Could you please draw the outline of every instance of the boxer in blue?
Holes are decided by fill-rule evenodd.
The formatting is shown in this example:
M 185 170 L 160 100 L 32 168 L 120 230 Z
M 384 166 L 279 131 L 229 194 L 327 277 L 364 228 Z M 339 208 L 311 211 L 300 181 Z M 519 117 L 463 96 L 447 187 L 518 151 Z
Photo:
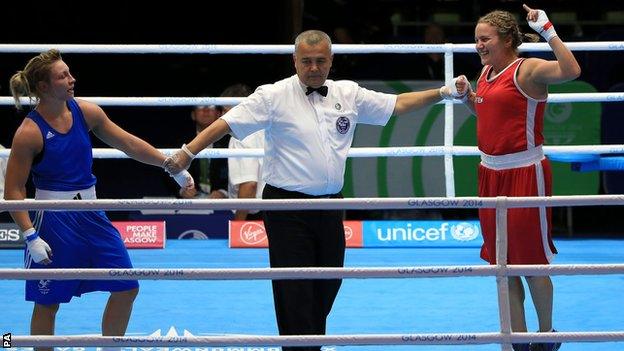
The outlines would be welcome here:
M 151 145 L 117 126 L 98 105 L 74 98 L 74 78 L 57 50 L 49 50 L 31 59 L 22 71 L 18 71 L 10 80 L 10 86 L 17 108 L 21 108 L 19 97 L 24 96 L 34 98 L 38 105 L 28 114 L 15 134 L 7 167 L 4 197 L 8 200 L 23 200 L 26 195 L 26 182 L 31 172 L 36 191 L 35 199 L 96 199 L 95 177 L 92 173 L 92 148 L 89 135 L 89 130 L 106 143 L 122 151 L 141 162 L 161 167 L 166 157 Z M 26 238 L 25 264 L 27 268 L 131 268 L 132 264 L 120 235 L 102 211 L 37 211 L 31 219 L 27 211 L 15 211 L 10 213 Z M 138 281 L 48 280 L 26 281 L 26 300 L 35 302 L 31 322 L 31 335 L 54 335 L 55 319 L 60 303 L 69 302 L 74 296 L 93 291 L 107 291 L 111 293 L 102 318 L 102 335 L 117 336 L 125 334 L 134 300 L 138 292 Z M 187 172 L 173 176 L 182 187 L 194 187 L 193 180 Z

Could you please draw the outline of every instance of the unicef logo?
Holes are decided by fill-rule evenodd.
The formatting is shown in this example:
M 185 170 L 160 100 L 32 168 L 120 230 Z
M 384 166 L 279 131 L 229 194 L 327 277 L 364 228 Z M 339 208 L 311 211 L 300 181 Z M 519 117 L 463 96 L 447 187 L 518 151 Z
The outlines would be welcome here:
M 451 227 L 451 234 L 454 239 L 460 241 L 469 241 L 473 240 L 477 238 L 479 234 L 479 228 L 471 223 L 465 222 L 461 222 Z
M 336 127 L 337 131 L 341 134 L 346 134 L 350 127 L 350 122 L 348 118 L 343 116 L 342 116 L 338 118 L 336 122 Z

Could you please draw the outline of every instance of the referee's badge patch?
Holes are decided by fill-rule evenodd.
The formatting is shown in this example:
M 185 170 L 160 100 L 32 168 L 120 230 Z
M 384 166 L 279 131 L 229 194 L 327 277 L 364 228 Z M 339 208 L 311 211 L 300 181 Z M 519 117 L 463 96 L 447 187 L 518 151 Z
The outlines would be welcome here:
M 346 117 L 342 116 L 337 119 L 336 123 L 336 127 L 337 131 L 341 134 L 346 134 L 348 131 L 350 127 L 350 120 Z

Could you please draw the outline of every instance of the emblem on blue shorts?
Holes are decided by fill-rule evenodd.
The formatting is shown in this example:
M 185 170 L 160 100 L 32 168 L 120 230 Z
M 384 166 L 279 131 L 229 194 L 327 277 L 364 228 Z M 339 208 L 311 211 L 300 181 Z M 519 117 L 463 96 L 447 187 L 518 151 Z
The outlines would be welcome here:
M 50 291 L 51 280 L 40 280 L 38 284 L 38 289 L 42 295 L 45 295 L 49 293 Z
M 341 134 L 346 134 L 350 127 L 350 122 L 348 118 L 343 116 L 342 116 L 338 118 L 336 122 L 336 127 L 337 131 Z

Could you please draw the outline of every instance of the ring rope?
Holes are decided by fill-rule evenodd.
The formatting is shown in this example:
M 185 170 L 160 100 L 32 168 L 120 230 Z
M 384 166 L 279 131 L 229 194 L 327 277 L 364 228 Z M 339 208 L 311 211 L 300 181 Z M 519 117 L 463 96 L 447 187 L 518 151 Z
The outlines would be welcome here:
M 38 52 L 54 47 L 65 52 L 100 53 L 154 53 L 158 54 L 173 53 L 227 53 L 232 54 L 237 53 L 264 53 L 289 54 L 294 51 L 294 45 L 175 45 L 167 44 L 145 45 L 121 45 L 63 44 L 7 44 L 0 46 L 0 51 L 13 52 L 17 51 Z M 454 52 L 474 53 L 476 49 L 474 43 L 466 44 L 457 44 L 448 43 L 444 44 L 339 44 L 332 47 L 333 53 L 421 53 L 444 52 L 445 83 L 449 84 L 453 76 L 453 58 Z M 576 51 L 619 51 L 624 50 L 624 42 L 574 42 L 566 44 L 570 49 Z M 449 154 L 444 154 L 445 191 L 447 197 L 455 197 L 455 191 L 453 157 Z M 454 134 L 452 101 L 446 101 L 444 119 L 444 145 L 448 147 L 452 146 Z M 546 43 L 526 43 L 519 46 L 519 51 L 541 51 L 550 52 L 552 48 Z M 615 97 L 607 101 L 621 101 L 617 92 Z M 565 99 L 570 97 L 561 97 Z
M 114 54 L 293 54 L 295 45 L 251 45 L 247 44 L 239 45 L 217 44 L 72 44 L 0 44 L 0 53 L 38 53 L 55 48 L 65 53 Z M 443 53 L 447 52 L 468 53 L 476 52 L 475 43 L 457 44 L 447 43 L 445 44 L 332 44 L 332 50 L 333 54 L 360 54 L 383 53 Z M 600 41 L 598 42 L 566 42 L 566 46 L 573 51 L 624 51 L 624 41 Z M 519 48 L 520 52 L 551 51 L 551 47 L 546 43 L 522 43 Z
M 104 106 L 186 106 L 209 105 L 225 105 L 230 106 L 235 105 L 241 102 L 244 98 L 220 97 L 79 97 L 82 99 Z M 546 102 L 550 103 L 583 102 L 619 102 L 624 101 L 624 92 L 602 92 L 600 93 L 557 93 L 549 94 Z M 10 96 L 2 96 L 0 99 L 0 105 L 14 105 L 14 99 Z M 21 97 L 19 102 L 23 105 L 35 104 L 34 100 L 25 97 Z M 462 104 L 459 100 L 455 100 L 451 103 Z M 436 104 L 443 104 L 447 102 L 441 101 Z
M 396 53 L 401 52 L 406 53 L 445 52 L 445 74 L 447 83 L 453 75 L 452 70 L 453 52 L 466 52 L 471 53 L 475 52 L 474 44 L 455 44 L 433 45 L 402 45 L 393 44 L 389 45 L 336 45 L 334 48 L 334 53 Z M 241 49 L 260 50 L 246 53 L 292 53 L 293 49 L 293 45 L 264 45 L 260 46 L 256 45 L 235 46 L 229 45 L 222 46 L 214 45 L 183 45 L 179 46 L 171 45 L 139 45 L 134 47 L 143 50 L 150 49 L 157 50 L 153 53 L 187 53 L 185 52 L 174 52 L 169 50 L 183 49 L 186 50 L 193 50 L 200 49 L 209 51 L 206 53 L 243 53 L 235 51 Z M 448 152 L 444 154 L 445 158 L 445 171 L 447 190 L 447 198 L 442 198 L 438 204 L 429 202 L 426 202 L 427 198 L 401 200 L 407 203 L 408 208 L 437 208 L 441 207 L 460 208 L 479 208 L 488 206 L 484 200 L 477 198 L 476 203 L 462 203 L 454 202 L 459 198 L 454 198 L 454 187 L 452 181 L 453 176 L 452 159 Z M 517 198 L 513 199 L 503 197 L 499 197 L 495 199 L 494 207 L 497 209 L 497 217 L 502 217 L 506 216 L 507 209 L 511 207 L 537 207 L 526 204 L 535 201 L 541 202 L 536 206 L 550 206 L 553 202 L 544 203 L 543 199 L 536 199 L 527 198 L 525 203 L 516 203 L 511 200 L 520 200 Z M 620 42 L 578 42 L 568 45 L 572 50 L 603 51 L 615 51 L 624 50 L 624 44 Z M 445 148 L 452 151 L 452 125 L 452 102 L 445 102 Z M 502 316 L 502 333 L 490 334 L 478 334 L 481 336 L 487 335 L 501 338 L 501 340 L 496 342 L 504 344 L 502 348 L 510 348 L 509 342 L 518 342 L 520 339 L 513 339 L 514 335 L 504 323 L 509 317 Z M 105 45 L 97 46 L 91 45 L 79 47 L 81 45 L 72 45 L 73 49 L 82 50 L 86 50 L 83 52 L 97 52 L 95 50 L 104 50 L 108 53 L 112 53 L 111 49 L 121 49 L 126 50 L 134 46 L 123 45 L 109 46 Z M 549 336 L 554 340 L 558 340 L 563 337 L 567 333 L 560 333 L 552 337 L 547 335 L 541 334 L 532 335 L 524 333 L 519 338 L 531 338 L 527 341 L 544 340 L 548 341 Z M 521 51 L 551 51 L 550 47 L 545 43 L 534 44 L 522 44 Z M 498 275 L 497 282 L 499 293 L 499 309 L 509 310 L 508 298 L 503 297 L 502 304 L 500 295 L 501 285 L 500 281 L 507 282 L 507 277 Z M 618 196 L 614 197 L 604 196 L 600 196 L 601 199 L 593 199 L 596 200 L 606 199 L 600 205 L 613 204 L 622 205 L 622 199 Z M 622 101 L 624 93 L 616 93 L 612 96 L 594 96 L 586 98 L 600 99 L 604 98 L 607 101 Z M 409 336 L 403 338 L 404 342 L 414 341 L 421 342 L 423 341 L 417 336 L 433 334 L 412 334 L 416 337 L 412 340 Z M 576 196 L 578 201 L 588 201 L 593 196 Z M 505 236 L 506 232 L 506 228 L 502 228 L 497 225 L 497 232 Z M 55 45 L 55 47 L 70 53 L 72 48 Z M 570 96 L 573 94 L 566 94 L 561 99 L 570 99 L 579 98 L 579 96 Z M 467 343 L 458 336 L 457 340 L 452 340 L 451 343 Z M 330 208 L 332 206 L 340 206 L 339 202 L 335 204 L 329 203 L 321 207 Z M 497 243 L 497 251 L 501 246 L 506 252 L 506 243 L 501 244 Z M 294 344 L 291 346 L 310 345 L 317 345 L 321 342 L 314 342 L 311 344 Z M 472 336 L 473 340 L 477 339 L 477 334 L 452 334 L 455 335 L 468 335 Z M 292 209 L 292 201 L 288 200 L 289 209 Z M 501 262 L 501 257 L 497 252 L 497 261 Z M 258 340 L 258 336 L 251 336 L 254 340 Z M 577 201 L 569 198 L 564 201 Z M 121 344 L 115 343 L 111 346 L 119 346 Z M 36 52 L 43 51 L 38 47 Z M 503 265 L 496 268 L 507 268 Z M 314 337 L 316 336 L 304 336 L 304 338 Z M 9 52 L 15 52 L 14 47 Z M 268 52 L 274 49 L 278 52 Z M 151 51 L 140 51 L 143 53 L 147 53 Z M 171 101 L 178 101 L 174 97 Z M 377 200 L 372 203 L 378 205 Z M 300 340 L 301 336 L 294 336 Z M 31 200 L 20 201 L 24 203 Z M 190 51 L 188 52 L 199 53 L 196 51 Z M 363 204 L 355 204 L 360 207 Z M 147 340 L 147 342 L 153 342 L 153 340 Z M 438 334 L 441 335 L 452 335 L 450 334 Z M 246 209 L 253 209 L 247 206 Z M 316 205 L 312 201 L 311 205 Z M 0 203 L 0 205 L 5 205 L 5 203 Z M 126 339 L 126 337 L 121 337 L 121 339 Z M 266 200 L 260 200 L 266 203 Z M 333 341 L 328 344 L 334 344 Z M 81 201 L 83 205 L 86 203 Z M 367 205 L 366 209 L 370 209 Z M 152 346 L 154 344 L 146 344 Z M 582 333 L 586 335 L 589 333 Z
M 479 156 L 480 152 L 476 146 L 411 146 L 409 147 L 355 147 L 350 149 L 348 153 L 348 157 L 401 157 L 454 155 L 459 156 Z M 624 144 L 610 144 L 608 145 L 578 145 L 544 146 L 543 148 L 545 155 L 586 154 L 619 154 L 624 153 Z M 262 157 L 264 153 L 263 149 L 258 148 L 242 149 L 211 148 L 203 150 L 197 154 L 196 158 L 218 158 L 241 157 Z M 117 159 L 130 158 L 127 154 L 119 150 L 111 148 L 93 148 L 93 157 L 103 159 Z M 157 149 L 167 155 L 171 155 L 179 149 L 165 148 Z M 0 158 L 9 156 L 11 149 L 2 149 L 0 152 Z
M 104 106 L 187 106 L 210 105 L 215 105 L 232 106 L 241 102 L 245 98 L 235 97 L 80 97 L 78 98 Z M 0 99 L 0 105 L 14 105 L 14 99 L 10 96 L 2 96 Z M 25 97 L 21 97 L 19 102 L 23 105 L 27 105 L 36 104 L 35 100 Z M 607 99 L 607 95 L 603 98 Z
M 462 197 L 448 198 L 444 197 L 390 198 L 302 199 L 174 199 L 169 198 L 157 199 L 121 199 L 75 200 L 0 200 L 0 211 L 55 210 L 90 211 L 96 210 L 119 211 L 150 209 L 172 209 L 235 210 L 239 209 L 258 210 L 318 210 L 322 209 L 331 210 L 339 209 L 362 210 L 385 209 L 478 208 L 497 208 L 497 203 L 502 200 L 506 201 L 505 208 L 549 207 L 607 205 L 624 205 L 624 195 L 564 195 L 566 196 L 532 197 Z
M 455 277 L 474 276 L 482 277 L 489 276 L 508 276 L 592 275 L 624 274 L 624 264 L 568 264 L 564 265 L 506 265 L 502 266 L 486 265 L 421 266 L 407 267 L 360 267 L 356 268 L 334 267 L 261 268 L 215 269 L 201 268 L 197 269 L 163 268 L 104 269 L 98 268 L 58 269 L 0 269 L 0 280 L 37 280 L 41 279 L 70 280 L 80 279 L 85 280 L 228 280 L 295 279 L 372 279 L 403 278 Z
M 95 346 L 112 347 L 128 347 L 203 346 L 278 346 L 355 345 L 436 345 L 524 343 L 537 341 L 546 342 L 593 342 L 624 341 L 624 332 L 616 331 L 609 332 L 568 332 L 546 333 L 440 333 L 414 334 L 362 334 L 340 335 L 303 335 L 281 336 L 246 335 L 224 336 L 78 336 L 71 335 L 59 336 L 29 336 L 17 335 L 12 337 L 13 347 L 42 347 L 46 346 L 69 347 L 91 347 Z

